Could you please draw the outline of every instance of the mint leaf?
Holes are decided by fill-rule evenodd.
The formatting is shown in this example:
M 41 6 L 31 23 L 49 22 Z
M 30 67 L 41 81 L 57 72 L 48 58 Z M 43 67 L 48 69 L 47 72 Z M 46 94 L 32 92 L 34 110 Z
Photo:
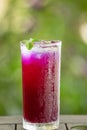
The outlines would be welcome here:
M 22 43 L 24 43 L 26 46 L 28 50 L 32 49 L 33 45 L 34 47 L 34 42 L 39 42 L 41 40 L 38 40 L 30 38 L 29 40 L 23 40 Z
M 33 46 L 34 42 L 34 39 L 30 38 L 30 39 L 25 41 L 27 42 L 25 43 L 27 48 L 30 50 Z
M 28 50 L 32 49 L 33 46 L 35 41 L 37 40 L 31 38 L 28 40 L 24 40 L 22 41 L 26 46 Z

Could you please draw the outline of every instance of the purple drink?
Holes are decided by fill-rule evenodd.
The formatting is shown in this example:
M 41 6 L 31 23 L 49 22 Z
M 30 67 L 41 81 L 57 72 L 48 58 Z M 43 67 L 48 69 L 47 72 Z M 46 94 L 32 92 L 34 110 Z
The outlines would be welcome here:
M 61 43 L 59 42 L 52 43 L 46 44 L 47 43 L 42 44 L 38 43 L 33 46 L 31 50 L 28 50 L 25 44 L 21 44 L 22 63 L 22 75 L 23 93 L 23 117 L 24 115 L 23 127 L 26 129 L 32 128 L 35 130 L 37 130 L 33 128 L 35 124 L 37 125 L 36 128 L 39 128 L 43 126 L 47 127 L 48 123 L 49 124 L 53 125 L 52 128 L 58 128 L 59 116 L 59 111 L 60 91 L 59 86 L 60 88 L 60 53 Z M 39 125 L 40 123 L 41 125 L 41 126 Z M 54 125 L 53 123 L 54 121 Z

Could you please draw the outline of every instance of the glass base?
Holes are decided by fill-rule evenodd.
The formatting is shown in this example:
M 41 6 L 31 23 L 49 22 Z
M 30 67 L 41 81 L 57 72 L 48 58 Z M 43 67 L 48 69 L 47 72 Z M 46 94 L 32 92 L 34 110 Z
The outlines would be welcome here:
M 23 128 L 27 130 L 57 130 L 59 127 L 59 120 L 49 123 L 31 123 L 27 122 L 24 118 L 23 120 Z

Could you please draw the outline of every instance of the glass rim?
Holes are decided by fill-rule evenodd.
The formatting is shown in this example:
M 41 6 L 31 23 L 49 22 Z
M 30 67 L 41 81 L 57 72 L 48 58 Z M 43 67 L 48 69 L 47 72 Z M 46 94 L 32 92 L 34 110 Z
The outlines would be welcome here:
M 57 47 L 62 45 L 62 41 L 60 40 L 51 40 L 53 41 L 49 40 L 51 41 L 42 41 L 34 42 L 34 46 L 39 47 L 45 48 L 48 47 Z M 20 41 L 20 45 L 22 46 L 22 45 L 26 46 L 26 42 L 25 44 L 24 41 Z M 42 42 L 42 43 L 41 44 L 41 42 Z M 47 42 L 49 43 L 46 43 Z

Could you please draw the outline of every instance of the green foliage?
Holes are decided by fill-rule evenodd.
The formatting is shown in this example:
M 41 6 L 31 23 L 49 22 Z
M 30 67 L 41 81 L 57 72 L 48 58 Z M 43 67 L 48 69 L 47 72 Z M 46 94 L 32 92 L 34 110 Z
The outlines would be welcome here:
M 23 39 L 28 39 L 31 37 L 38 39 L 50 40 L 57 39 L 61 40 L 63 42 L 62 46 L 62 50 L 61 73 L 61 113 L 66 114 L 87 114 L 87 105 L 86 101 L 87 89 L 87 54 L 87 46 L 81 36 L 79 31 L 81 25 L 87 22 L 86 16 L 87 14 L 87 1 L 85 0 L 62 0 L 64 1 L 58 0 L 45 0 L 43 4 L 41 5 L 38 3 L 41 1 L 37 0 L 36 6 L 33 0 L 31 1 L 32 5 L 31 7 L 29 3 L 25 3 L 29 1 L 17 0 L 10 0 L 5 14 L 1 19 L 0 17 L 0 115 L 17 114 L 21 114 L 22 106 L 22 101 L 21 68 L 21 64 L 20 45 L 20 41 L 25 40 Z

